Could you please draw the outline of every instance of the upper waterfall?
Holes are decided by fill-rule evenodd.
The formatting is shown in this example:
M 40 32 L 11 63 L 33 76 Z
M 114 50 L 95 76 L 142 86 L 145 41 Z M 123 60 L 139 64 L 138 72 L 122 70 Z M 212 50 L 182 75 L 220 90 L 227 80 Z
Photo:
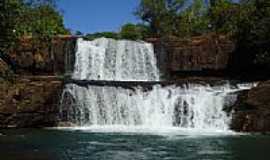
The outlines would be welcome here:
M 156 62 L 156 58 L 154 52 L 152 44 L 144 42 L 140 42 L 124 40 L 117 40 L 105 38 L 100 38 L 92 41 L 86 41 L 82 39 L 78 39 L 77 43 L 76 60 L 75 65 L 74 72 L 72 76 L 73 79 L 88 80 L 105 80 L 128 81 L 159 81 L 159 72 L 157 68 Z

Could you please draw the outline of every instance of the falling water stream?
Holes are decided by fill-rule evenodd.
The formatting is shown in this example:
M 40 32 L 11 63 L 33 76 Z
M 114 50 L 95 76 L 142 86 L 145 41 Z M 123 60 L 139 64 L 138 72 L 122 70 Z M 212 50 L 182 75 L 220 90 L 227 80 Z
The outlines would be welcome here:
M 67 84 L 63 93 L 60 116 L 62 120 L 69 121 L 80 127 L 96 127 L 96 128 L 108 126 L 112 129 L 118 129 L 122 127 L 134 128 L 138 127 L 159 129 L 173 127 L 193 129 L 215 130 L 228 131 L 231 118 L 231 114 L 224 111 L 229 104 L 235 101 L 236 96 L 233 92 L 249 88 L 253 86 L 230 85 L 227 83 L 215 87 L 208 85 L 202 85 L 189 83 L 178 87 L 173 85 L 164 87 L 155 84 L 150 90 L 139 86 L 134 86 L 128 89 L 117 86 L 97 86 L 93 85 L 85 86 L 79 86 L 75 84 Z M 148 43 L 123 40 L 116 40 L 104 38 L 100 38 L 93 41 L 78 40 L 77 45 L 76 60 L 74 72 L 72 78 L 78 80 L 94 80 L 117 81 L 159 81 L 159 72 L 157 68 L 155 55 L 152 45 Z
M 96 80 L 108 80 L 115 81 L 113 80 L 124 81 L 155 81 L 159 80 L 159 74 L 156 63 L 156 60 L 152 44 L 143 42 L 137 42 L 125 40 L 116 40 L 104 38 L 100 38 L 93 41 L 86 41 L 82 39 L 78 39 L 76 56 L 75 69 L 73 75 L 73 79 Z

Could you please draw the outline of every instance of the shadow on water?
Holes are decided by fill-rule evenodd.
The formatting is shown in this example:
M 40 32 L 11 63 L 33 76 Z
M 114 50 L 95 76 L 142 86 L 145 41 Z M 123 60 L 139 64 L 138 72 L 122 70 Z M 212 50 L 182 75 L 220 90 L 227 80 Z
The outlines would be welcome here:
M 79 130 L 26 130 L 0 130 L 0 158 L 4 160 L 78 160 L 96 160 L 94 159 L 101 160 L 128 160 L 147 159 L 161 160 L 165 159 L 172 160 L 195 160 L 199 159 L 208 160 L 232 160 L 236 159 L 251 160 L 262 160 L 270 158 L 270 154 L 269 150 L 270 146 L 270 136 L 256 135 L 192 135 L 168 135 L 133 133 L 105 133 L 91 132 Z

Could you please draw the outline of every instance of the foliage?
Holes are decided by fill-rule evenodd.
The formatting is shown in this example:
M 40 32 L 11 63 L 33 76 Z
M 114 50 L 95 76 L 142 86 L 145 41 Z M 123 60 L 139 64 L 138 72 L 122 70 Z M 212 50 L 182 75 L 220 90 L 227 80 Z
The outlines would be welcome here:
M 54 5 L 54 0 L 6 0 L 0 2 L 0 6 L 1 26 L 0 25 L 1 33 L 1 41 L 3 42 L 3 46 L 0 47 L 3 52 L 11 48 L 20 37 L 27 36 L 31 36 L 37 40 L 35 41 L 49 41 L 53 36 L 61 34 L 69 34 L 69 31 L 64 27 L 63 22 L 63 18 L 61 14 L 57 10 Z
M 123 39 L 136 40 L 143 39 L 149 36 L 150 34 L 151 36 L 150 29 L 148 27 L 142 24 L 137 24 L 137 25 L 130 23 L 126 23 L 128 24 L 123 25 L 120 32 L 120 37 Z
M 93 40 L 97 38 L 102 38 L 102 37 L 106 38 L 110 38 L 118 40 L 119 39 L 137 40 L 145 39 L 146 38 L 151 36 L 151 33 L 149 27 L 145 25 L 141 24 L 136 24 L 128 23 L 124 25 L 121 28 L 120 32 L 99 32 L 91 34 L 86 34 L 86 35 L 82 37 L 87 40 Z
M 172 33 L 178 27 L 174 26 L 178 24 L 174 22 L 177 22 L 178 18 L 176 14 L 178 7 L 179 4 L 183 5 L 184 0 L 176 0 L 178 1 L 172 0 L 171 1 L 165 0 L 141 0 L 140 4 L 135 13 L 136 15 L 144 21 L 148 23 L 150 27 L 152 32 L 159 36 L 163 34 L 164 33 L 168 33 L 168 32 Z
M 266 67 L 270 68 L 270 0 L 242 0 L 238 1 L 232 0 L 209 0 L 207 4 L 205 0 L 141 0 L 139 6 L 136 11 L 135 14 L 150 27 L 150 32 L 160 37 L 165 36 L 176 36 L 181 38 L 204 34 L 210 32 L 217 32 L 215 33 L 230 35 L 235 40 L 237 49 L 232 59 L 237 67 L 241 68 L 248 68 L 258 66 L 265 68 Z
M 17 37 L 16 33 L 15 33 L 18 20 L 21 15 L 22 7 L 23 5 L 21 1 L 15 0 L 7 0 L 5 1 L 0 1 L 0 31 L 1 29 L 0 38 L 0 52 L 4 52 L 8 50 L 11 46 L 13 46 Z
M 89 40 L 93 40 L 97 38 L 102 38 L 102 37 L 106 38 L 119 39 L 119 34 L 114 32 L 96 32 L 98 33 L 88 34 L 85 36 L 84 35 L 84 39 Z
M 208 29 L 209 18 L 206 16 L 207 12 L 206 5 L 203 0 L 195 0 L 191 3 L 187 0 L 142 0 L 138 8 L 135 13 L 139 18 L 148 23 L 150 27 L 152 32 L 159 36 L 170 35 L 181 37 L 196 35 L 202 33 Z
M 75 35 L 80 36 L 84 35 L 83 34 L 82 32 L 78 31 L 77 32 L 76 30 Z
M 239 5 L 233 2 L 233 0 L 217 0 L 213 2 L 209 10 L 209 15 L 212 27 L 213 27 L 213 30 L 219 33 L 232 33 L 236 31 L 236 25 L 239 12 Z
M 235 35 L 236 43 L 237 41 L 236 63 L 240 61 L 246 61 L 242 64 L 241 68 L 248 68 L 254 66 L 261 67 L 270 69 L 270 27 L 269 29 L 270 23 L 270 2 L 267 0 L 251 0 L 247 1 L 242 1 L 240 6 L 240 10 L 237 23 L 237 31 Z
M 207 17 L 207 11 L 206 4 L 201 0 L 194 0 L 192 4 L 186 8 L 186 9 L 179 13 L 179 15 L 181 18 L 182 23 L 186 23 L 184 24 L 186 25 L 180 26 L 180 30 L 182 27 L 182 35 L 187 36 L 191 36 L 200 35 L 208 31 L 209 25 L 209 17 Z

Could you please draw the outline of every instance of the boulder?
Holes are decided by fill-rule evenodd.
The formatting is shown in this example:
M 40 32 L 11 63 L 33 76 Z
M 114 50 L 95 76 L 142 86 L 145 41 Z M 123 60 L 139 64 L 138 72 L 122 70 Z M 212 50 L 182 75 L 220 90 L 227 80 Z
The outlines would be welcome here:
M 9 68 L 7 64 L 0 58 L 0 77 L 5 77 L 8 72 L 9 72 Z
M 245 132 L 269 132 L 270 130 L 270 81 L 266 81 L 261 83 L 256 87 L 252 89 L 249 91 L 243 91 L 243 92 L 239 94 L 237 102 L 234 104 L 232 108 L 233 108 L 232 123 L 231 127 L 233 130 Z

